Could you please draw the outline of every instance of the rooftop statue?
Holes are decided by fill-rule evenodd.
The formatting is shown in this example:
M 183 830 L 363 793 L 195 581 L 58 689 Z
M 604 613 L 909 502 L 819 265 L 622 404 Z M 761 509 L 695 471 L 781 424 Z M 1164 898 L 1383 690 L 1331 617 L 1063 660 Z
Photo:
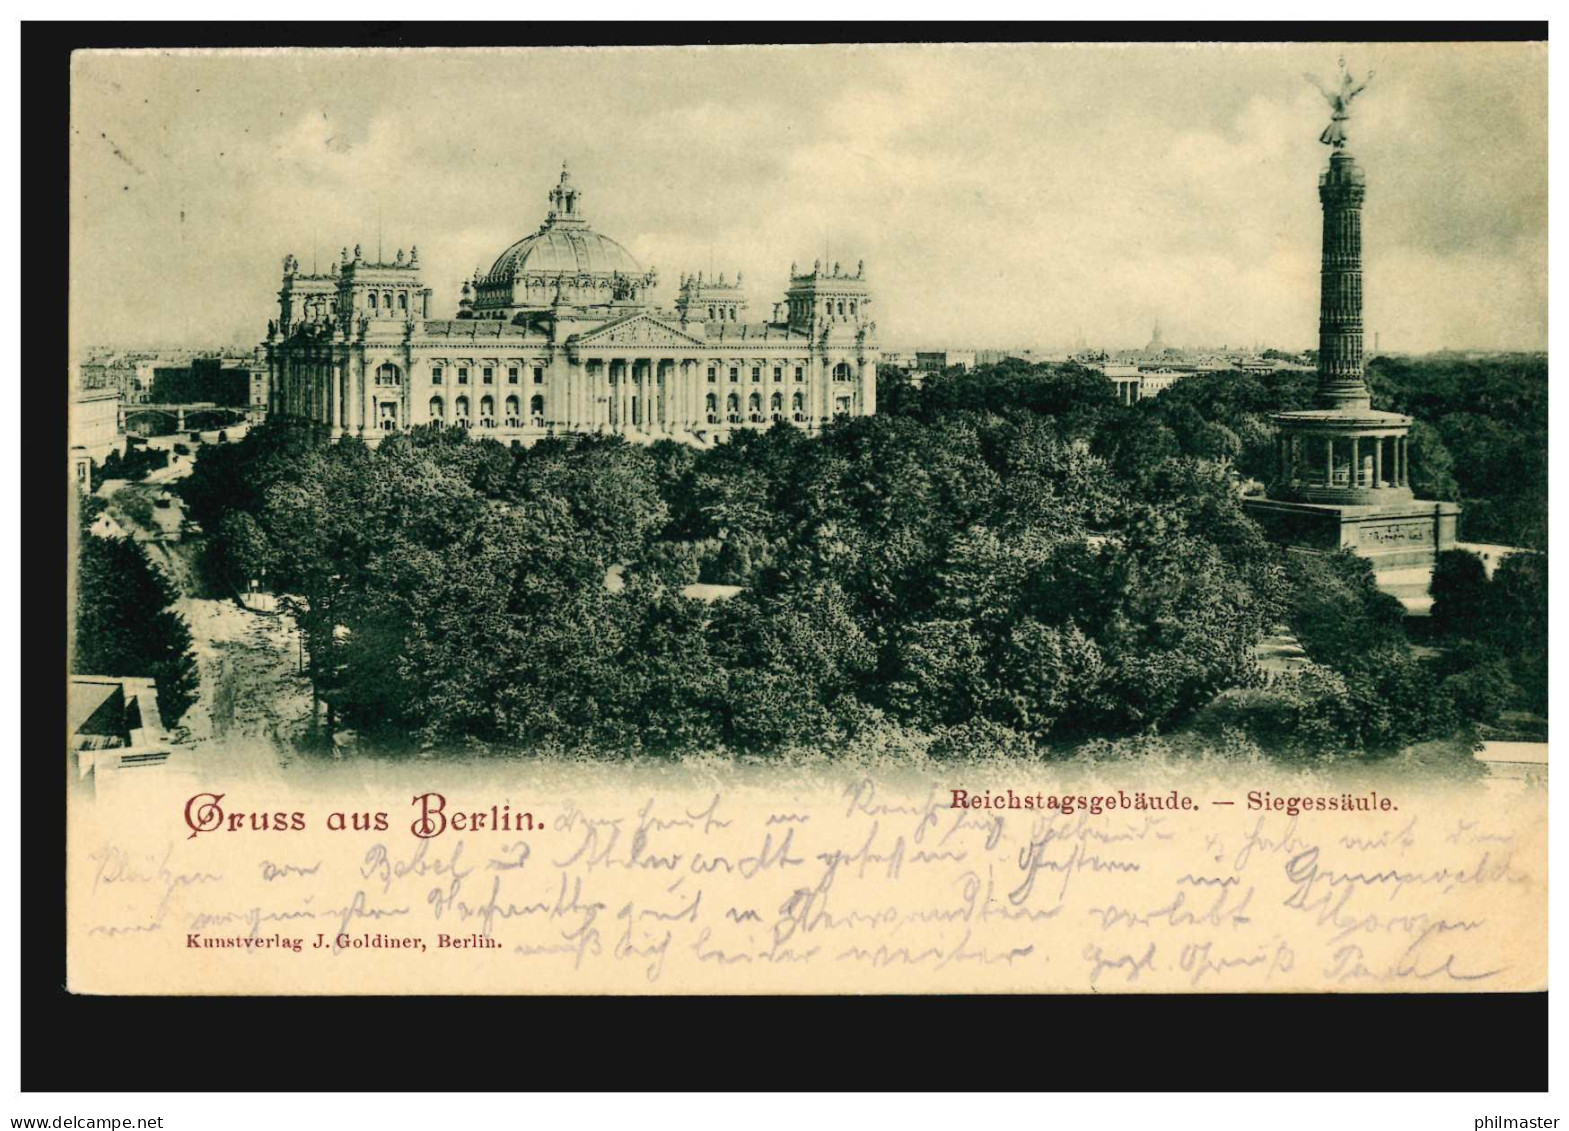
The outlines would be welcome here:
M 1332 109 L 1332 121 L 1321 134 L 1319 141 L 1336 149 L 1343 149 L 1348 141 L 1345 123 L 1349 120 L 1351 103 L 1365 89 L 1374 75 L 1374 71 L 1369 71 L 1365 79 L 1358 83 L 1346 68 L 1344 58 L 1339 60 L 1341 72 L 1338 90 L 1330 90 L 1314 75 L 1305 72 L 1304 77 L 1317 87 Z

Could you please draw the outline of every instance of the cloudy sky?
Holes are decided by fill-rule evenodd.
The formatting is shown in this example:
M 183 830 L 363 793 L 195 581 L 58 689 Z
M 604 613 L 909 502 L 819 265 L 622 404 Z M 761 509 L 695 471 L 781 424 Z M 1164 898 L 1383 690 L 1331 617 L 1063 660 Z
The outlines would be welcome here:
M 884 345 L 1019 346 L 1069 343 L 1078 333 L 1103 346 L 1143 345 L 1158 318 L 1170 344 L 1315 344 L 1319 226 L 1316 177 L 1329 152 L 1315 140 L 1329 113 L 1304 71 L 1333 80 L 1338 56 L 1377 75 L 1356 106 L 1350 135 L 1369 182 L 1364 218 L 1366 320 L 1386 349 L 1546 348 L 1546 45 L 1156 46 L 1048 46 L 78 54 L 73 71 L 72 346 L 252 343 L 266 332 L 286 252 L 324 268 L 345 244 L 393 251 L 417 244 L 438 317 L 454 313 L 462 279 L 539 225 L 562 160 L 569 160 L 591 223 L 662 273 L 657 300 L 671 303 L 680 270 L 744 271 L 753 317 L 767 317 L 794 261 L 865 259 Z

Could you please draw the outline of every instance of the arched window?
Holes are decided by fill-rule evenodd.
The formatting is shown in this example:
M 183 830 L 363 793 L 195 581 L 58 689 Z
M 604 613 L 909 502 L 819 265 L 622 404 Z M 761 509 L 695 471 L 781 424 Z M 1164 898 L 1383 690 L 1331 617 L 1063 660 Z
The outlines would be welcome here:
M 374 292 L 370 292 L 368 296 L 368 306 L 371 311 L 376 311 L 378 308 L 378 295 Z
M 851 380 L 852 374 L 850 365 L 846 362 L 842 362 L 834 367 L 833 374 L 833 380 L 837 382 L 846 382 Z
M 542 427 L 544 423 L 545 399 L 542 395 L 536 395 L 531 398 L 530 409 L 531 423 L 536 427 Z
M 837 305 L 838 307 L 838 316 L 842 318 L 845 316 L 845 305 L 843 301 L 839 301 Z
M 748 409 L 751 422 L 760 422 L 762 414 L 762 402 L 760 394 L 754 393 L 749 397 L 748 405 Z
M 400 292 L 398 295 L 398 309 L 401 311 L 406 312 L 408 308 L 407 296 L 407 292 Z
M 718 403 L 716 394 L 708 394 L 705 401 L 705 410 L 707 422 L 711 424 L 718 423 Z
M 518 427 L 521 422 L 521 407 L 519 398 L 515 396 L 509 396 L 504 403 L 505 413 L 505 427 Z
M 783 394 L 775 392 L 770 399 L 770 407 L 771 417 L 775 422 L 783 418 Z
M 444 421 L 444 404 L 443 399 L 439 396 L 433 396 L 429 403 L 429 413 L 431 421 L 439 423 Z
M 710 321 L 716 320 L 716 309 L 713 305 L 708 308 L 708 317 Z
M 401 382 L 401 372 L 396 365 L 389 362 L 384 364 L 377 369 L 375 381 L 378 386 L 399 386 Z
M 385 292 L 383 295 L 383 306 L 386 311 L 390 313 L 393 309 L 393 297 L 391 292 Z
M 489 395 L 482 397 L 480 404 L 480 422 L 482 427 L 495 427 L 495 416 L 494 399 Z
M 849 311 L 851 316 L 854 317 L 857 312 L 856 302 L 852 300 L 849 305 Z
M 732 423 L 736 423 L 740 422 L 740 399 L 738 394 L 732 393 L 727 397 L 726 408 L 728 422 Z
M 804 399 L 802 393 L 796 392 L 792 398 L 792 412 L 796 421 L 802 421 L 804 418 Z
M 467 397 L 460 396 L 455 400 L 454 408 L 455 423 L 465 428 L 471 427 L 470 414 L 470 403 Z

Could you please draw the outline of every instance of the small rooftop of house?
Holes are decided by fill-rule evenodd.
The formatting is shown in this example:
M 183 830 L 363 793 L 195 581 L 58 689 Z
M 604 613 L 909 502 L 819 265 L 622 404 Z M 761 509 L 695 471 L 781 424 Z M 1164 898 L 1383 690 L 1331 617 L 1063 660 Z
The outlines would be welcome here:
M 72 738 L 82 733 L 112 735 L 123 720 L 121 709 L 122 688 L 118 681 L 88 677 L 76 677 L 71 680 L 68 689 L 67 714 L 67 733 Z
M 155 681 L 149 678 L 84 675 L 72 675 L 68 687 L 67 726 L 68 743 L 75 746 L 132 746 L 142 742 L 163 740 L 165 731 L 158 704 Z

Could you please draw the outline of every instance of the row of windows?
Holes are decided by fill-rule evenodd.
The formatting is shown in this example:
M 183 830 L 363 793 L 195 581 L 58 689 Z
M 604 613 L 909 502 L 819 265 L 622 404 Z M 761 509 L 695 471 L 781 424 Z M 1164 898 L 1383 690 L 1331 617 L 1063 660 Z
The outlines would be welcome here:
M 740 394 L 731 393 L 726 399 L 726 410 L 730 415 L 740 412 Z M 748 410 L 754 414 L 762 410 L 762 394 L 754 393 L 747 399 Z M 705 400 L 705 410 L 711 417 L 718 412 L 718 398 L 716 394 L 708 394 Z M 770 399 L 770 409 L 776 413 L 782 412 L 784 405 L 784 397 L 782 393 L 775 392 Z M 804 394 L 797 392 L 791 397 L 791 411 L 798 413 L 804 411 Z
M 380 386 L 401 386 L 401 371 L 391 363 L 386 363 L 376 370 L 375 383 Z M 849 363 L 840 362 L 832 371 L 832 379 L 837 382 L 848 382 L 855 378 Z M 470 367 L 456 367 L 456 385 L 470 385 Z M 442 385 L 445 381 L 445 367 L 433 366 L 431 370 L 431 384 Z M 481 367 L 481 384 L 495 385 L 495 371 L 493 367 Z M 507 383 L 513 385 L 520 384 L 520 368 L 507 367 Z M 544 385 L 544 367 L 532 367 L 532 384 Z M 762 366 L 753 366 L 750 373 L 751 384 L 759 384 L 762 380 Z M 707 369 L 707 383 L 716 385 L 718 378 L 718 367 L 710 365 Z M 739 384 L 740 367 L 730 367 L 728 371 L 729 384 Z M 784 368 L 776 365 L 772 371 L 773 383 L 782 383 Z M 803 383 L 805 379 L 804 367 L 796 366 L 793 373 L 795 383 Z M 619 383 L 617 375 L 613 371 L 609 378 L 612 385 Z M 663 385 L 663 373 L 657 382 Z
M 726 398 L 724 421 L 732 424 L 745 422 L 762 423 L 764 419 L 760 394 L 754 393 L 748 398 L 746 416 L 742 416 L 739 394 L 731 394 Z M 775 392 L 769 400 L 769 419 L 776 421 L 785 419 L 783 394 Z M 799 391 L 792 396 L 790 408 L 791 418 L 798 423 L 807 420 L 803 396 Z M 705 413 L 708 424 L 719 424 L 720 420 L 717 395 L 709 394 L 705 402 Z M 834 406 L 835 415 L 839 417 L 847 416 L 851 413 L 852 397 L 840 397 L 835 399 Z
M 508 397 L 504 403 L 506 425 L 513 427 L 520 426 L 521 404 L 519 397 Z M 480 399 L 479 412 L 482 426 L 494 426 L 495 412 L 495 400 L 487 396 Z M 459 422 L 465 422 L 470 415 L 470 400 L 460 396 L 454 400 L 454 417 Z M 442 397 L 431 397 L 429 404 L 430 418 L 435 421 L 445 420 L 445 404 Z M 537 395 L 530 399 L 530 415 L 537 421 L 542 421 L 544 410 L 544 397 Z
M 753 394 L 748 401 L 746 417 L 742 416 L 739 395 L 731 394 L 727 399 L 725 421 L 732 424 L 765 422 L 759 394 Z M 381 402 L 377 407 L 377 427 L 386 432 L 396 431 L 398 425 L 398 406 L 392 402 Z M 508 397 L 505 403 L 504 427 L 514 428 L 523 426 L 518 397 Z M 458 397 L 454 403 L 454 423 L 465 428 L 473 428 L 468 397 Z M 479 427 L 496 428 L 493 399 L 485 396 L 480 403 Z M 529 424 L 536 428 L 544 426 L 544 397 L 531 397 Z M 434 423 L 445 423 L 445 402 L 438 395 L 429 401 L 429 416 Z M 797 393 L 792 396 L 790 416 L 797 424 L 807 420 L 802 394 Z M 706 398 L 705 413 L 708 424 L 720 424 L 717 396 L 711 394 Z M 770 419 L 777 422 L 785 419 L 782 394 L 776 392 L 770 400 Z M 838 418 L 849 417 L 852 406 L 851 397 L 839 397 L 834 399 L 834 415 Z M 634 422 L 639 418 L 638 406 L 633 407 Z
M 849 381 L 853 379 L 853 371 L 848 363 L 840 363 L 833 369 L 833 381 Z M 757 384 L 762 383 L 762 367 L 753 366 L 750 372 L 750 383 Z M 728 384 L 739 384 L 740 367 L 728 367 Z M 706 373 L 707 383 L 712 384 L 718 383 L 718 366 L 709 366 Z M 794 366 L 793 379 L 795 383 L 803 383 L 805 379 L 804 367 Z M 773 383 L 783 383 L 783 367 L 775 366 L 772 371 Z
M 517 420 L 520 415 L 521 402 L 518 397 L 508 397 L 504 403 L 505 415 L 509 422 Z M 454 417 L 460 420 L 469 417 L 471 405 L 469 398 L 461 396 L 453 401 Z M 441 396 L 430 398 L 429 407 L 431 419 L 439 421 L 445 419 L 445 402 Z M 479 400 L 479 415 L 481 419 L 493 419 L 495 415 L 495 400 L 487 395 Z M 537 394 L 529 402 L 530 416 L 542 417 L 545 409 L 545 398 Z M 725 407 L 728 415 L 741 412 L 741 397 L 733 392 L 726 398 Z M 804 393 L 796 392 L 790 399 L 790 411 L 799 414 L 805 410 Z M 711 417 L 719 412 L 719 400 L 717 394 L 708 394 L 705 400 L 705 410 Z M 769 409 L 778 414 L 784 410 L 784 394 L 775 392 L 769 400 Z M 757 413 L 762 411 L 763 402 L 761 394 L 754 393 L 747 399 L 748 412 Z M 849 398 L 839 398 L 838 406 L 848 412 Z
M 857 316 L 858 307 L 857 300 L 841 301 L 823 300 L 823 313 L 825 317 L 831 318 L 835 317 L 835 310 L 840 318 Z M 811 304 L 798 299 L 793 305 L 796 316 L 804 315 Z
M 485 385 L 495 385 L 495 369 L 491 367 L 481 367 L 481 383 Z M 470 367 L 456 367 L 456 383 L 460 385 L 470 384 Z M 431 383 L 438 385 L 443 384 L 445 379 L 444 367 L 434 365 L 431 369 Z M 520 383 L 520 367 L 507 367 L 507 384 L 516 385 Z M 532 367 L 532 384 L 537 385 L 544 385 L 544 367 Z

